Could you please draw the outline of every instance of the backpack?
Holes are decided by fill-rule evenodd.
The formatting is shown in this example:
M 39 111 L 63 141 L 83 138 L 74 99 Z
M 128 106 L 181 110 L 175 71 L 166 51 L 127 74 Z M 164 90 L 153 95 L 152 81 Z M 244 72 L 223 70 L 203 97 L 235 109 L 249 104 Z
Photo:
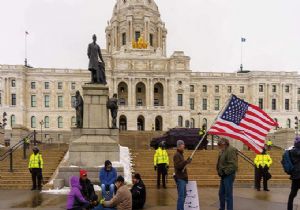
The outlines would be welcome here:
M 284 170 L 287 174 L 291 175 L 291 172 L 292 174 L 294 168 L 294 164 L 292 162 L 290 151 L 291 150 L 285 150 L 285 151 L 282 157 L 281 163 Z

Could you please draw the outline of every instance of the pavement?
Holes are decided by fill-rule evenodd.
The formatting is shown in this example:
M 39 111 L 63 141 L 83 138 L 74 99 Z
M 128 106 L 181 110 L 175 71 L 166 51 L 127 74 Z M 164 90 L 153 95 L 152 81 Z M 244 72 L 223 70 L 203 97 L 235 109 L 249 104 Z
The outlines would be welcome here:
M 38 209 L 47 210 L 58 210 L 65 209 L 66 199 L 66 195 L 53 195 L 44 193 L 28 191 L 29 190 L 0 190 L 0 210 L 10 209 L 19 210 L 19 209 L 26 210 L 33 209 L 40 210 Z M 242 188 L 234 187 L 234 210 L 282 210 L 286 209 L 287 201 L 290 189 L 287 187 L 270 188 L 270 192 L 259 191 L 249 188 Z M 176 210 L 176 205 L 177 193 L 175 188 L 170 188 L 166 189 L 147 189 L 147 198 L 146 205 L 144 209 L 149 210 Z M 218 188 L 198 188 L 199 197 L 201 210 L 218 210 Z M 300 196 L 295 198 L 294 204 L 295 204 L 294 210 L 300 210 Z

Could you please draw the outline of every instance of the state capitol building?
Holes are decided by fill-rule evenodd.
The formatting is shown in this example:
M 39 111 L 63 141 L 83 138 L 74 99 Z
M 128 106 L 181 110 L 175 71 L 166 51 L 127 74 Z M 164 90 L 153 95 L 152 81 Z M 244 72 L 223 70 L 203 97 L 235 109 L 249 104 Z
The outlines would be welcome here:
M 297 72 L 246 71 L 229 73 L 199 72 L 190 70 L 190 57 L 185 55 L 183 51 L 176 51 L 168 58 L 166 54 L 166 48 L 167 30 L 164 23 L 161 19 L 157 4 L 152 0 L 118 0 L 113 9 L 113 15 L 106 29 L 106 45 L 102 51 L 103 56 L 106 66 L 106 73 L 110 94 L 117 93 L 119 100 L 119 108 L 117 124 L 121 130 L 145 131 L 158 130 L 165 131 L 174 127 L 198 127 L 204 124 L 210 125 L 230 95 L 234 94 L 243 99 L 259 106 L 279 122 L 280 127 L 287 128 L 294 127 L 295 116 L 300 113 L 300 79 Z M 90 81 L 90 72 L 86 69 L 68 69 L 30 68 L 20 65 L 0 65 L 0 114 L 7 112 L 7 132 L 16 127 L 22 127 L 32 130 L 38 130 L 42 127 L 45 138 L 50 136 L 55 139 L 63 139 L 76 124 L 74 102 L 76 89 L 82 92 L 81 86 L 85 83 Z

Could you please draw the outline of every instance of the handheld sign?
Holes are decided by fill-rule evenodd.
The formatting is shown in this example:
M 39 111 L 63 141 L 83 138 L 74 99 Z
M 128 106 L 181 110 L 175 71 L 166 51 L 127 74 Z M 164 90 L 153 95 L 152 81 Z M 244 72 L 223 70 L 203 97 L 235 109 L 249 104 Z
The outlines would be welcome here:
M 189 181 L 187 185 L 186 186 L 187 194 L 186 196 L 184 210 L 200 210 L 199 199 L 198 190 L 196 181 Z

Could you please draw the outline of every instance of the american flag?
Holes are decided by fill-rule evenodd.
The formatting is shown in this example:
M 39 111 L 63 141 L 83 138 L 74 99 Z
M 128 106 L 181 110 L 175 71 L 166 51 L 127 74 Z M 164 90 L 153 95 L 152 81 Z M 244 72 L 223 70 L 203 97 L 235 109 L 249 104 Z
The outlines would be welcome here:
M 278 123 L 265 113 L 263 110 L 256 106 L 248 103 L 234 95 L 232 95 L 230 100 L 227 106 L 221 115 L 217 119 L 210 129 L 209 128 L 208 134 L 230 137 L 230 138 L 239 140 L 248 146 L 257 153 L 261 153 L 263 148 L 265 144 L 265 139 L 268 133 L 274 126 L 278 126 Z

